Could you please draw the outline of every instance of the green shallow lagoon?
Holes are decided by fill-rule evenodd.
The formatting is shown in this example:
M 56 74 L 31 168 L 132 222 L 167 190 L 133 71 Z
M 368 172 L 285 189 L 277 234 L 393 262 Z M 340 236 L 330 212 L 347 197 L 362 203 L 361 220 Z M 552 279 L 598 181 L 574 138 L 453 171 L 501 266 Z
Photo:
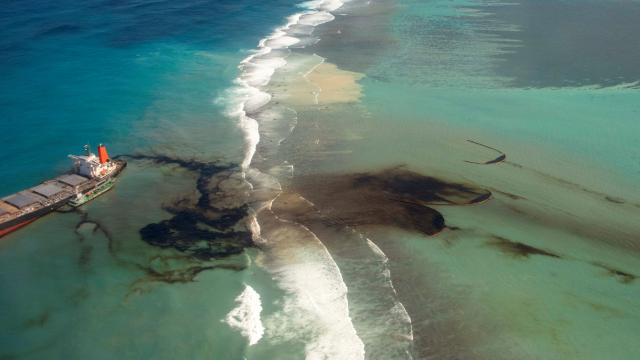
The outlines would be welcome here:
M 287 14 L 305 10 L 332 12 L 334 20 L 324 15 L 272 20 L 290 23 L 260 43 L 258 51 L 184 51 L 172 47 L 138 60 L 144 62 L 169 53 L 179 66 L 161 79 L 169 85 L 153 87 L 153 98 L 130 129 L 113 140 L 129 151 L 188 160 L 181 165 L 134 158 L 114 189 L 84 207 L 88 223 L 79 226 L 83 213 L 54 214 L 2 240 L 0 247 L 0 284 L 4 284 L 0 301 L 2 326 L 0 357 L 35 359 L 41 358 L 396 359 L 632 359 L 640 352 L 640 242 L 640 151 L 638 146 L 640 99 L 637 70 L 632 63 L 639 44 L 619 39 L 640 30 L 632 16 L 640 11 L 637 2 L 519 1 L 353 1 L 336 8 L 292 7 Z M 254 246 L 234 256 L 204 260 L 177 246 L 153 246 L 141 240 L 141 228 L 175 218 L 181 200 L 197 213 L 200 199 L 215 206 L 199 213 L 246 214 L 246 220 L 220 229 L 225 233 L 252 231 Z M 188 229 L 197 229 L 196 244 L 200 247 L 216 228 L 201 219 Z M 231 171 L 203 175 L 202 164 L 231 165 Z M 179 223 L 170 231 L 189 237 Z M 491 192 L 489 199 L 470 197 Z
M 528 63 L 507 64 L 524 73 L 545 60 L 557 78 L 551 83 L 507 77 L 501 68 L 522 48 L 537 47 L 548 49 L 576 40 L 576 46 L 591 54 L 601 42 L 588 43 L 584 33 L 564 32 L 563 44 L 554 43 L 558 39 L 519 37 L 525 26 L 501 15 L 501 7 L 537 8 L 530 3 L 452 2 L 425 2 L 376 3 L 377 10 L 361 10 L 372 17 L 346 16 L 326 25 L 316 53 L 345 70 L 364 73 L 360 103 L 299 107 L 297 128 L 283 145 L 282 156 L 292 161 L 301 177 L 370 172 L 401 165 L 424 174 L 483 187 L 494 192 L 489 202 L 464 207 L 435 206 L 451 228 L 432 238 L 379 226 L 355 226 L 386 254 L 394 287 L 412 322 L 412 355 L 417 358 L 624 359 L 635 357 L 640 310 L 637 304 L 639 271 L 640 195 L 636 186 L 640 172 L 636 140 L 640 98 L 632 71 L 619 76 L 617 82 L 577 79 L 572 66 L 601 67 L 591 58 L 576 57 L 571 66 L 553 56 L 570 56 L 566 52 L 539 54 Z M 345 274 L 353 273 L 352 256 L 364 262 L 366 258 L 351 235 L 318 232 Z M 353 315 L 377 301 L 355 290 L 349 298 Z M 624 6 L 614 1 L 608 5 L 570 2 L 565 7 L 586 13 L 600 6 Z M 635 51 L 634 43 L 628 51 L 618 47 L 619 55 L 608 59 L 614 67 Z M 348 287 L 357 289 L 368 280 L 361 272 L 358 279 L 344 275 Z M 313 193 L 323 188 L 320 182 L 303 190 L 302 195 L 317 204 Z M 355 319 L 354 323 L 359 334 L 376 325 Z M 469 164 L 495 159 L 502 151 L 507 161 L 489 165 Z M 376 39 L 381 39 L 377 52 L 361 51 Z M 318 204 L 319 210 L 329 217 L 336 209 Z M 365 349 L 376 349 L 363 338 Z M 468 139 L 498 149 L 493 151 Z M 386 358 L 372 351 L 371 358 Z

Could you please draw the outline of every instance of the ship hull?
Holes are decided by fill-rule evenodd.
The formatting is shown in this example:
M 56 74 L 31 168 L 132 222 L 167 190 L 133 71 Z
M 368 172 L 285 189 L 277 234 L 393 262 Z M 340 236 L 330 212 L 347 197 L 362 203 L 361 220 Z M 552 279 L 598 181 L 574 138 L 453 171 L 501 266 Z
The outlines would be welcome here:
M 21 228 L 22 227 L 27 225 L 36 220 L 37 220 L 37 218 L 33 218 L 35 219 L 26 220 L 22 222 L 15 225 L 10 226 L 6 227 L 8 228 L 0 229 L 0 237 L 1 237 Z
M 27 225 L 28 225 L 43 216 L 66 204 L 64 201 L 59 203 L 48 205 L 50 206 L 43 207 L 37 210 L 1 224 L 0 225 L 0 237 L 2 237 Z

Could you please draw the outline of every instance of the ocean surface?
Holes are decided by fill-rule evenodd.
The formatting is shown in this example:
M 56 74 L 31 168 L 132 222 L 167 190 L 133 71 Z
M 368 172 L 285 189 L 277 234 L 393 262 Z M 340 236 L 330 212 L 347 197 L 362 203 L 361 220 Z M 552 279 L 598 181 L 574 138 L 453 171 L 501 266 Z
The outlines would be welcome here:
M 634 359 L 640 354 L 640 85 L 639 1 L 518 0 L 507 2 L 479 0 L 146 1 L 9 1 L 0 6 L 0 194 L 6 196 L 70 169 L 66 154 L 81 153 L 83 145 L 105 143 L 111 155 L 126 158 L 129 164 L 114 189 L 75 211 L 59 211 L 0 239 L 0 359 Z

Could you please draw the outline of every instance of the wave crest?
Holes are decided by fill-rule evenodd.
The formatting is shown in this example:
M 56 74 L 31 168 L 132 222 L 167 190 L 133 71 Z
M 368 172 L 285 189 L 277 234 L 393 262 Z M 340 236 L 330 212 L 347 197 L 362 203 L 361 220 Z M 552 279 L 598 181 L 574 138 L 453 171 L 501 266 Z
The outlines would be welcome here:
M 237 330 L 248 339 L 250 346 L 256 344 L 262 337 L 264 333 L 264 328 L 260 316 L 262 311 L 262 307 L 260 295 L 249 285 L 245 285 L 244 291 L 235 299 L 237 306 L 229 312 L 224 321 L 231 327 Z

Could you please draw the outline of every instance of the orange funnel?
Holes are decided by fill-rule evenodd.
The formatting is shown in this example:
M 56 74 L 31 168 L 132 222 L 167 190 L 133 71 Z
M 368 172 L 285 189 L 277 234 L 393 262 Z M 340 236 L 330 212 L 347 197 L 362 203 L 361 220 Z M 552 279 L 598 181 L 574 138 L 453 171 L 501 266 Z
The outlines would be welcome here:
M 102 144 L 101 143 L 98 147 L 98 154 L 100 163 L 103 164 L 107 162 L 109 158 L 107 152 L 106 147 Z

